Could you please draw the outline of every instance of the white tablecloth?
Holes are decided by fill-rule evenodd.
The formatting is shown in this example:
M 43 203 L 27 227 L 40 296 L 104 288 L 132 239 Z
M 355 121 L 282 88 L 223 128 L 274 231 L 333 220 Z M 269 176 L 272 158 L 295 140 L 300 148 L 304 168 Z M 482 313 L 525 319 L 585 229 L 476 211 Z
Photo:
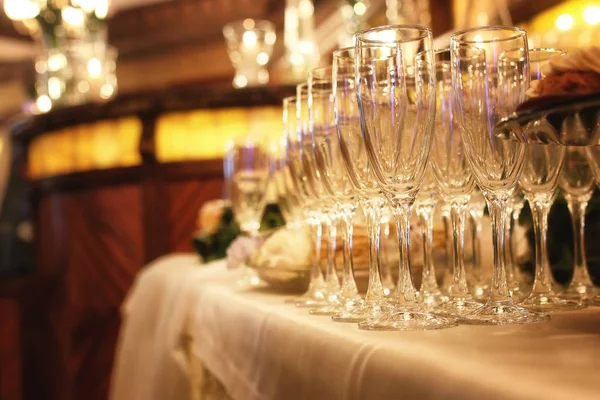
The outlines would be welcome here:
M 190 398 L 192 377 L 189 357 L 196 357 L 223 385 L 233 399 L 381 399 L 385 398 L 470 399 L 598 399 L 600 395 L 600 307 L 554 316 L 551 323 L 525 326 L 465 326 L 437 331 L 415 332 L 366 332 L 358 330 L 355 324 L 334 323 L 327 317 L 310 316 L 307 311 L 283 303 L 284 296 L 270 293 L 264 290 L 239 291 L 234 284 L 236 278 L 219 262 L 202 266 L 190 255 L 172 255 L 151 264 L 138 278 L 123 309 L 124 320 L 111 388 L 111 400 L 161 400 Z M 186 338 L 192 341 L 186 354 Z

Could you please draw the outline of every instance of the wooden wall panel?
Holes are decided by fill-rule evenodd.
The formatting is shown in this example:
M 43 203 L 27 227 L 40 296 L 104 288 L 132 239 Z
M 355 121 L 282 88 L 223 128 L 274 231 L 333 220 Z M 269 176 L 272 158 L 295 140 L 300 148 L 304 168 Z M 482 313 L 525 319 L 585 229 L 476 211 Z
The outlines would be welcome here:
M 174 252 L 186 252 L 192 250 L 191 239 L 194 233 L 198 231 L 198 212 L 201 206 L 207 201 L 221 198 L 223 189 L 223 177 L 213 177 L 215 178 L 167 182 L 165 185 L 165 192 L 167 197 L 168 211 L 168 237 L 169 249 Z
M 0 399 L 5 400 L 22 400 L 21 370 L 20 334 L 20 327 L 19 306 L 18 302 L 12 299 L 0 299 Z
M 106 399 L 120 321 L 120 306 L 136 274 L 144 264 L 144 253 L 141 190 L 138 184 L 128 184 L 47 195 L 39 203 L 38 233 L 40 250 L 39 269 L 45 269 L 46 278 L 39 296 L 34 296 L 44 301 L 27 300 L 28 317 L 24 324 L 28 336 L 27 366 L 26 373 L 28 380 L 26 399 L 92 400 Z M 37 332 L 39 339 L 34 339 Z M 41 329 L 45 334 L 39 335 Z

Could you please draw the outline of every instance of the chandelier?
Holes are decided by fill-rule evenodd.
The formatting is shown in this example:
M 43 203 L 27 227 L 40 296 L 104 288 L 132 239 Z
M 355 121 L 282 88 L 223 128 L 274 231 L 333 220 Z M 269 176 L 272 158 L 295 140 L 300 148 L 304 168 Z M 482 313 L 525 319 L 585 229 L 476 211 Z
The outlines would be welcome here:
M 109 0 L 4 0 L 4 11 L 9 18 L 14 21 L 16 27 L 28 34 L 36 40 L 39 50 L 35 63 L 36 76 L 35 89 L 37 98 L 32 111 L 46 112 L 55 107 L 79 104 L 94 101 L 106 100 L 114 96 L 117 90 L 117 82 L 115 73 L 117 53 L 115 49 L 107 45 L 107 28 L 105 19 L 108 13 Z

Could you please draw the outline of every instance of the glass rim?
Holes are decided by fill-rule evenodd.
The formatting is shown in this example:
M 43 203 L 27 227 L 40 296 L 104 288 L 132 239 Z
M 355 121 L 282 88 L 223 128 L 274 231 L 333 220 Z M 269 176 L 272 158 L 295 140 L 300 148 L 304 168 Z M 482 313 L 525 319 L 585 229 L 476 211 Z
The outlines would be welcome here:
M 459 42 L 467 44 L 482 44 L 515 40 L 526 36 L 526 30 L 520 27 L 510 26 L 497 25 L 493 26 L 470 28 L 458 31 L 452 34 L 450 38 L 450 42 Z M 517 34 L 504 38 L 493 39 L 483 40 L 467 40 L 463 39 L 457 40 L 456 38 L 462 35 L 473 32 L 480 31 L 502 31 L 500 30 L 516 32 Z
M 411 24 L 403 25 L 401 24 L 391 25 L 386 25 L 370 28 L 357 33 L 356 38 L 357 42 L 368 43 L 406 43 L 424 39 L 428 37 L 432 37 L 432 29 L 424 25 L 415 24 Z M 367 33 L 398 29 L 399 28 L 406 30 L 410 30 L 421 31 L 421 34 L 413 38 L 408 39 L 385 41 L 387 40 L 377 40 L 362 38 L 361 36 Z
M 344 47 L 333 51 L 332 56 L 334 58 L 348 59 L 352 59 L 351 57 L 347 57 L 339 56 L 341 54 L 345 52 L 355 51 L 357 47 L 353 46 L 351 47 Z

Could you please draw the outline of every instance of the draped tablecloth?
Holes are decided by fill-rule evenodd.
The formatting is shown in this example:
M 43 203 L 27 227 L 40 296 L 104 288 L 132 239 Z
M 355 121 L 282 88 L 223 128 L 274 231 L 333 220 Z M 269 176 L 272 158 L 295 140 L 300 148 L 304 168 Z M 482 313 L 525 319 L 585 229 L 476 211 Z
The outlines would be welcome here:
M 272 293 L 265 289 L 241 290 L 235 285 L 237 275 L 225 269 L 224 261 L 201 265 L 193 255 L 172 255 L 156 261 L 138 276 L 123 308 L 124 318 L 112 381 L 111 396 L 112 400 L 186 400 L 193 397 L 197 371 L 192 360 L 197 360 L 218 380 L 233 399 L 377 399 L 398 398 L 441 399 L 600 399 L 600 307 L 554 315 L 550 323 L 522 326 L 464 326 L 436 331 L 398 332 L 361 332 L 355 324 L 334 323 L 327 317 L 310 316 L 307 311 L 284 303 L 285 296 Z

